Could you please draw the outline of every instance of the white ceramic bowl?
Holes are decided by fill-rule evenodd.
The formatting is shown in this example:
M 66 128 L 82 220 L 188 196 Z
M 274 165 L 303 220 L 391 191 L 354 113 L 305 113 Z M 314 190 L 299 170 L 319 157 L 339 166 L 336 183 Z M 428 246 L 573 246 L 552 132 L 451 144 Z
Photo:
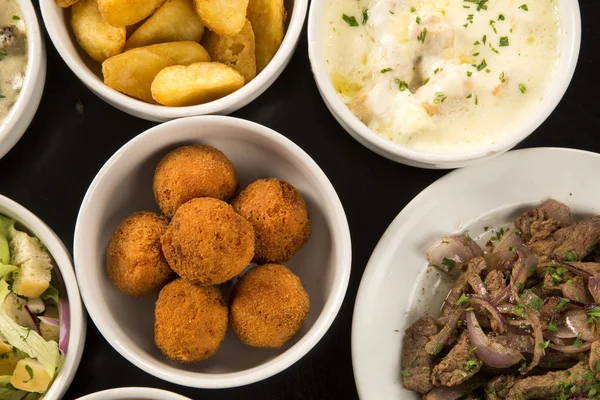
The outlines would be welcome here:
M 189 398 L 170 392 L 152 388 L 131 387 L 127 388 L 119 388 L 107 390 L 87 395 L 78 399 L 79 400 L 190 400 Z
M 177 118 L 210 114 L 229 114 L 248 104 L 264 92 L 281 74 L 289 62 L 295 50 L 306 15 L 308 0 L 285 0 L 286 10 L 288 10 L 288 20 L 286 33 L 282 43 L 277 53 L 267 66 L 249 83 L 235 92 L 220 99 L 201 105 L 182 107 L 169 107 L 146 103 L 123 94 L 105 85 L 103 81 L 100 64 L 94 61 L 82 50 L 72 34 L 69 21 L 70 15 L 70 10 L 64 10 L 55 4 L 55 0 L 40 0 L 42 14 L 48 33 L 58 52 L 69 67 L 84 84 L 98 96 L 115 107 L 134 116 L 148 120 L 162 122 Z
M 399 214 L 388 228 L 374 250 L 361 281 L 355 305 L 352 328 L 352 357 L 355 380 L 360 398 L 364 400 L 394 399 L 413 400 L 421 399 L 421 395 L 402 389 L 401 356 L 402 342 L 405 329 L 423 315 L 437 316 L 453 282 L 433 267 L 429 267 L 425 253 L 428 246 L 444 235 L 468 231 L 470 236 L 484 244 L 493 232 L 485 227 L 498 227 L 514 221 L 522 212 L 539 204 L 545 199 L 553 198 L 569 206 L 577 220 L 600 213 L 600 206 L 597 201 L 600 196 L 600 187 L 588 184 L 600 168 L 600 154 L 568 149 L 538 148 L 512 151 L 486 163 L 454 171 L 432 184 L 412 200 Z
M 25 132 L 29 126 L 38 108 L 42 95 L 45 83 L 46 71 L 46 55 L 44 42 L 36 14 L 32 4 L 31 0 L 17 0 L 22 13 L 21 18 L 25 23 L 28 43 L 28 62 L 25 73 L 25 78 L 21 92 L 8 115 L 0 124 L 0 159 L 15 145 Z
M 344 129 L 365 147 L 391 160 L 413 166 L 424 168 L 457 168 L 492 158 L 509 150 L 532 133 L 540 126 L 556 107 L 566 91 L 573 75 L 579 54 L 581 38 L 581 23 L 578 0 L 562 0 L 557 3 L 560 16 L 561 32 L 560 59 L 543 103 L 537 109 L 517 130 L 508 133 L 498 142 L 469 151 L 450 153 L 435 153 L 415 150 L 388 140 L 370 129 L 354 115 L 344 103 L 332 85 L 323 53 L 323 44 L 326 10 L 329 1 L 312 1 L 309 11 L 308 26 L 309 55 L 313 73 L 320 93 L 329 110 Z
M 91 185 L 83 201 L 75 229 L 75 264 L 83 299 L 96 326 L 113 347 L 136 366 L 155 376 L 180 385 L 203 388 L 219 388 L 239 386 L 259 381 L 284 370 L 305 355 L 323 336 L 333 321 L 344 299 L 351 268 L 351 247 L 349 229 L 343 208 L 334 189 L 323 172 L 307 154 L 285 137 L 261 125 L 231 117 L 206 116 L 175 120 L 150 129 L 124 145 L 102 168 Z M 280 350 L 258 349 L 243 345 L 230 330 L 215 357 L 199 363 L 186 365 L 170 363 L 160 352 L 153 341 L 154 304 L 157 296 L 141 299 L 127 297 L 116 290 L 108 279 L 105 269 L 105 251 L 110 235 L 122 220 L 134 211 L 157 210 L 152 191 L 152 181 L 155 168 L 161 157 L 178 146 L 191 143 L 208 144 L 221 150 L 234 162 L 242 188 L 257 178 L 275 177 L 288 181 L 299 189 L 306 201 L 312 219 L 312 235 L 307 244 L 286 264 L 301 280 L 310 297 L 311 307 L 308 318 L 300 332 Z
M 71 322 L 70 327 L 69 345 L 64 362 L 55 380 L 43 399 L 53 400 L 62 399 L 74 377 L 80 362 L 84 347 L 86 331 L 86 318 L 82 305 L 76 278 L 68 251 L 58 236 L 35 215 L 17 203 L 5 197 L 0 194 L 0 213 L 19 222 L 32 233 L 41 240 L 55 260 L 66 288 L 70 309 Z

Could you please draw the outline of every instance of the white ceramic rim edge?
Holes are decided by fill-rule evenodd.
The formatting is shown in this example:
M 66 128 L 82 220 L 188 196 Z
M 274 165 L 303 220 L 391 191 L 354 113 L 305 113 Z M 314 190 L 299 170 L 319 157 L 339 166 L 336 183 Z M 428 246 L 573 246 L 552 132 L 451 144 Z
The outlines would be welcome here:
M 55 260 L 66 287 L 70 310 L 71 319 L 68 351 L 58 375 L 50 387 L 45 398 L 52 399 L 61 399 L 68 389 L 76 373 L 82 357 L 86 338 L 86 316 L 82 304 L 76 278 L 69 253 L 64 244 L 52 229 L 47 226 L 43 221 L 23 206 L 7 197 L 0 195 L 0 205 L 14 213 L 18 220 L 30 228 L 49 250 Z M 74 321 L 79 321 L 78 325 L 74 325 Z
M 33 119 L 39 106 L 45 85 L 46 71 L 46 57 L 45 46 L 37 16 L 31 1 L 27 0 L 17 0 L 26 28 L 28 51 L 28 57 L 24 83 L 15 103 L 4 121 L 0 122 L 0 158 L 10 151 L 23 135 Z
M 579 4 L 578 0 L 564 0 L 574 2 L 572 16 L 573 32 L 568 37 L 572 41 L 569 54 L 562 54 L 561 59 L 566 57 L 567 67 L 567 73 L 560 77 L 561 83 L 545 94 L 546 100 L 540 106 L 540 111 L 529 118 L 523 128 L 516 130 L 514 134 L 508 135 L 494 144 L 470 151 L 444 154 L 419 151 L 400 145 L 382 137 L 370 129 L 343 103 L 326 74 L 322 74 L 319 66 L 321 62 L 318 57 L 319 51 L 315 48 L 320 41 L 315 36 L 319 29 L 316 25 L 318 19 L 316 15 L 322 2 L 316 1 L 311 2 L 308 18 L 308 43 L 309 57 L 312 71 L 321 96 L 334 116 L 341 119 L 348 125 L 349 129 L 341 125 L 349 134 L 362 144 L 366 142 L 369 149 L 391 160 L 406 159 L 426 164 L 458 164 L 501 153 L 515 145 L 531 134 L 550 116 L 565 94 L 573 77 L 579 56 L 581 41 L 581 20 Z
M 294 5 L 289 23 L 282 42 L 274 57 L 260 73 L 251 81 L 240 89 L 220 99 L 207 103 L 193 106 L 177 107 L 170 107 L 146 103 L 123 94 L 107 86 L 94 74 L 88 68 L 77 61 L 67 52 L 61 46 L 57 46 L 58 38 L 57 27 L 53 24 L 45 24 L 51 40 L 61 57 L 68 66 L 82 82 L 103 99 L 110 99 L 109 105 L 114 102 L 130 110 L 134 110 L 149 115 L 155 115 L 162 120 L 209 114 L 217 114 L 228 109 L 232 112 L 250 103 L 270 87 L 283 71 L 294 53 L 306 18 L 308 4 L 308 0 L 294 0 Z M 40 0 L 40 5 L 43 21 L 49 21 L 49 7 L 60 7 L 52 0 Z
M 264 137 L 293 152 L 304 165 L 311 170 L 323 188 L 327 191 L 326 196 L 330 198 L 335 215 L 331 224 L 337 224 L 336 231 L 345 233 L 340 239 L 340 260 L 336 274 L 340 275 L 333 285 L 331 293 L 315 323 L 301 339 L 282 354 L 259 366 L 237 372 L 222 374 L 185 373 L 173 374 L 161 370 L 138 359 L 135 354 L 110 337 L 110 333 L 99 317 L 99 311 L 92 297 L 87 297 L 88 279 L 79 280 L 81 294 L 90 316 L 98 329 L 107 341 L 125 358 L 146 372 L 163 380 L 190 387 L 213 389 L 243 386 L 266 379 L 288 368 L 309 352 L 323 337 L 337 316 L 343 303 L 349 282 L 351 270 L 352 251 L 349 225 L 341 202 L 333 186 L 325 174 L 312 158 L 298 146 L 289 139 L 269 128 L 251 121 L 225 116 L 196 116 L 170 121 L 147 130 L 123 145 L 101 168 L 88 189 L 81 205 L 75 228 L 74 245 L 75 269 L 78 276 L 86 275 L 85 267 L 80 267 L 79 242 L 85 240 L 80 233 L 80 217 L 87 209 L 91 194 L 98 189 L 99 180 L 118 158 L 148 136 L 159 135 L 166 125 L 175 127 L 180 123 L 193 119 L 200 121 L 208 121 L 236 125 Z
M 145 387 L 124 387 L 120 388 L 115 388 L 89 394 L 77 399 L 80 400 L 121 400 L 125 397 L 116 397 L 119 396 L 135 396 L 134 398 L 142 399 L 171 400 L 192 400 L 187 397 L 171 392 L 160 389 Z M 145 396 L 143 397 L 137 397 L 139 396 Z
M 374 279 L 376 272 L 376 266 L 388 247 L 388 243 L 392 241 L 395 233 L 402 221 L 401 220 L 404 215 L 411 212 L 417 205 L 420 201 L 421 197 L 425 196 L 431 189 L 431 187 L 446 179 L 451 179 L 454 175 L 462 173 L 464 169 L 458 169 L 448 173 L 430 184 L 425 188 L 407 204 L 397 215 L 387 228 L 379 240 L 368 261 L 362 276 L 355 301 L 352 319 L 351 336 L 351 352 L 353 373 L 355 381 L 355 385 L 360 399 L 366 399 L 365 393 L 361 391 L 361 387 L 365 387 L 366 383 L 358 384 L 361 379 L 356 368 L 358 349 L 360 345 L 357 341 L 355 331 L 360 311 L 358 309 L 362 299 L 365 295 L 366 289 L 365 288 L 370 280 Z M 583 153 L 600 157 L 600 154 L 589 151 L 568 148 L 546 147 L 539 148 L 530 148 L 515 150 L 510 152 L 522 153 L 541 150 L 548 151 L 555 151 L 579 153 Z

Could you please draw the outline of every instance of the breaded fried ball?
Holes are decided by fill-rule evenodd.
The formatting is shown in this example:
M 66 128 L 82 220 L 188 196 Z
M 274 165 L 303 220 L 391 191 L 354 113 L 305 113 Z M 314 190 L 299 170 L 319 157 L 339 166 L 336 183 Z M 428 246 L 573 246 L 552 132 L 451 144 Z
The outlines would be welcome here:
M 180 206 L 193 198 L 210 197 L 222 200 L 228 200 L 234 195 L 238 185 L 234 166 L 228 158 L 218 149 L 203 145 L 190 145 L 180 147 L 165 155 L 159 163 L 155 171 L 153 186 L 155 199 L 161 210 L 167 216 L 172 217 Z
M 189 363 L 201 361 L 214 355 L 218 350 L 226 334 L 228 321 L 228 312 L 226 303 L 219 288 L 215 286 L 199 286 L 183 279 L 177 279 L 167 285 L 162 289 L 156 302 L 155 315 L 154 340 L 157 346 L 166 357 L 178 363 Z
M 180 207 L 175 214 L 165 234 L 161 240 L 163 252 L 169 264 L 178 275 L 199 284 L 208 285 L 223 283 L 240 273 L 253 259 L 255 239 L 251 224 L 245 219 L 236 213 L 230 205 L 222 201 L 211 198 L 197 198 L 189 201 Z
M 305 202 L 299 191 L 292 185 L 284 181 L 276 179 L 261 179 L 252 183 L 241 192 L 232 202 L 235 211 L 249 220 L 254 227 L 256 238 L 256 245 L 254 261 L 261 263 L 271 262 L 280 263 L 288 261 L 309 239 L 311 232 L 311 223 Z
M 237 283 L 232 292 L 230 299 L 230 323 L 234 332 L 242 342 L 253 347 L 270 348 L 280 348 L 300 330 L 309 313 L 309 298 L 301 283 L 299 278 L 283 265 L 275 264 L 266 264 L 249 270 Z
M 175 275 L 167 263 L 162 252 L 160 238 L 166 232 L 169 222 L 167 218 L 152 212 L 136 212 L 125 219 L 116 229 L 110 239 L 107 248 L 107 270 L 109 278 L 118 290 L 130 296 L 143 297 L 159 291 Z

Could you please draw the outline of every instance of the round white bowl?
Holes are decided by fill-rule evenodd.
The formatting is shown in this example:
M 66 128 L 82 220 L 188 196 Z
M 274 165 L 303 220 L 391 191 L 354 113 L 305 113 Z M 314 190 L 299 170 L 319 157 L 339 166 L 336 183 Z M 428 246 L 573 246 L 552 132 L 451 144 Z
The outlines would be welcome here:
M 265 68 L 250 82 L 235 92 L 220 99 L 201 105 L 181 107 L 168 107 L 144 102 L 125 95 L 109 87 L 103 83 L 101 64 L 94 61 L 82 50 L 72 34 L 69 21 L 70 15 L 70 10 L 64 10 L 57 5 L 54 0 L 40 0 L 41 11 L 46 28 L 55 47 L 67 65 L 86 86 L 102 99 L 120 110 L 137 117 L 152 121 L 162 122 L 183 117 L 211 114 L 229 114 L 248 104 L 264 92 L 281 74 L 289 62 L 295 50 L 306 15 L 308 0 L 285 0 L 286 10 L 288 10 L 288 20 L 286 34 L 280 47 L 274 57 Z
M 82 305 L 76 278 L 68 251 L 58 236 L 35 215 L 17 203 L 5 197 L 0 194 L 0 213 L 19 222 L 39 239 L 47 248 L 55 261 L 66 288 L 69 303 L 71 320 L 68 350 L 64 362 L 58 374 L 44 398 L 48 400 L 54 400 L 61 399 L 69 387 L 75 375 L 80 362 L 84 347 L 86 332 L 86 318 Z
M 276 132 L 260 125 L 231 117 L 205 116 L 177 120 L 154 127 L 133 139 L 116 152 L 97 174 L 83 201 L 75 229 L 75 265 L 83 299 L 91 317 L 102 334 L 115 349 L 135 365 L 156 377 L 185 386 L 204 388 L 221 388 L 245 385 L 265 379 L 287 368 L 306 354 L 323 336 L 335 318 L 343 301 L 348 284 L 351 266 L 351 244 L 348 223 L 338 196 L 326 176 L 313 160 L 295 144 Z M 233 161 L 242 188 L 257 178 L 275 177 L 288 181 L 299 189 L 306 201 L 312 219 L 312 235 L 307 244 L 286 264 L 301 280 L 310 297 L 311 307 L 308 318 L 299 333 L 279 350 L 252 348 L 241 343 L 230 329 L 217 355 L 199 363 L 184 365 L 170 362 L 160 353 L 153 340 L 154 306 L 156 296 L 140 299 L 129 297 L 117 291 L 107 277 L 105 266 L 105 251 L 110 236 L 119 223 L 132 212 L 142 210 L 157 210 L 151 184 L 156 165 L 167 152 L 181 145 L 191 143 L 208 144 L 221 150 Z
M 8 115 L 0 124 L 0 158 L 7 154 L 23 135 L 29 126 L 38 108 L 42 95 L 45 83 L 46 71 L 46 55 L 44 42 L 36 14 L 31 1 L 27 0 L 17 0 L 22 13 L 21 19 L 25 22 L 28 46 L 28 62 L 25 73 L 25 78 L 21 92 Z
M 127 388 L 119 388 L 107 390 L 87 395 L 78 399 L 79 400 L 190 400 L 189 398 L 170 392 L 152 388 L 131 387 Z
M 309 56 L 313 73 L 320 93 L 329 110 L 344 129 L 360 143 L 371 150 L 393 161 L 416 167 L 438 169 L 462 167 L 497 156 L 511 149 L 537 129 L 553 111 L 567 90 L 575 70 L 579 53 L 581 38 L 581 21 L 578 1 L 566 0 L 557 2 L 560 17 L 561 33 L 560 57 L 548 90 L 536 113 L 531 115 L 517 130 L 509 132 L 494 144 L 484 145 L 477 149 L 463 152 L 439 153 L 420 151 L 395 143 L 381 136 L 366 126 L 344 103 L 332 85 L 323 54 L 323 43 L 327 1 L 313 1 L 310 6 L 308 22 L 308 34 Z

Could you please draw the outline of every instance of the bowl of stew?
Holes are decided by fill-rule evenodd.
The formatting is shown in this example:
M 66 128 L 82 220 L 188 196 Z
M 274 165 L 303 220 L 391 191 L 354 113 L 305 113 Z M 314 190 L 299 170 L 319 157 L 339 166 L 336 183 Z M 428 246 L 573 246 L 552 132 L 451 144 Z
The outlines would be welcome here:
M 17 143 L 29 126 L 37 110 L 42 96 L 46 74 L 46 56 L 44 44 L 36 14 L 31 1 L 27 0 L 0 0 L 0 157 L 2 157 Z

